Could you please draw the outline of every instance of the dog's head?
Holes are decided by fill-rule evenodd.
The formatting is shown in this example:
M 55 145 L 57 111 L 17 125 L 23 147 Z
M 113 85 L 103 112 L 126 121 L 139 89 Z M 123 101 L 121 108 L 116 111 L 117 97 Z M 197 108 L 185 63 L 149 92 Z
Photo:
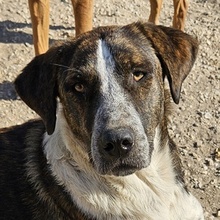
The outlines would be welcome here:
M 48 52 L 33 59 L 18 77 L 15 82 L 17 92 L 27 105 L 37 112 L 43 118 L 48 134 L 52 134 L 55 128 L 56 118 L 57 96 L 62 104 L 65 117 L 74 136 L 85 143 L 87 153 L 91 154 L 92 161 L 96 170 L 102 174 L 126 175 L 149 165 L 155 134 L 156 127 L 163 123 L 164 113 L 164 77 L 168 79 L 172 97 L 175 103 L 179 103 L 181 86 L 183 81 L 191 69 L 196 57 L 198 44 L 194 38 L 178 30 L 161 26 L 155 26 L 151 24 L 141 22 L 121 27 L 101 27 L 80 36 L 73 40 L 52 48 Z

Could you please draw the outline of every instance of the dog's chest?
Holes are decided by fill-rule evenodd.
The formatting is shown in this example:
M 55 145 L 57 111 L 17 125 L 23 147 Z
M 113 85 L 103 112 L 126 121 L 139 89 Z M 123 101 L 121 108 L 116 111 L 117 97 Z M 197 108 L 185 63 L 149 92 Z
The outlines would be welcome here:
M 165 191 L 163 195 L 159 194 L 164 190 L 156 191 L 159 190 L 150 186 L 156 183 L 151 183 L 145 182 L 135 175 L 135 174 L 127 177 L 119 178 L 112 177 L 102 178 L 93 175 L 78 173 L 71 172 L 73 179 L 69 179 L 66 183 L 66 178 L 69 172 L 66 166 L 66 174 L 62 175 L 59 175 L 59 180 L 62 185 L 65 185 L 65 187 L 81 211 L 88 215 L 100 220 L 107 219 L 141 219 L 155 219 L 155 215 L 160 219 L 169 219 L 169 207 L 173 196 Z
M 104 176 L 98 174 L 80 149 L 82 149 L 67 134 L 62 140 L 59 131 L 55 131 L 55 135 L 45 139 L 45 153 L 52 172 L 59 184 L 63 186 L 70 195 L 78 208 L 90 218 L 99 219 L 101 220 L 106 219 L 110 220 L 117 219 L 123 220 L 128 219 L 134 219 L 139 220 L 149 219 L 174 220 L 181 219 L 183 215 L 189 215 L 184 219 L 198 219 L 201 209 L 196 199 L 185 191 L 181 185 L 176 182 L 174 169 L 173 168 L 168 145 L 163 148 L 163 150 L 154 149 L 150 166 L 131 175 L 120 177 L 104 175 Z M 74 148 L 74 154 L 67 153 L 70 148 Z M 155 140 L 155 146 L 157 145 Z M 192 213 L 190 210 L 194 210 Z
M 59 163 L 52 166 L 52 170 L 60 184 L 64 186 L 71 196 L 73 200 L 82 212 L 96 219 L 122 219 L 155 219 L 155 215 L 160 219 L 169 219 L 169 207 L 173 196 L 172 193 L 167 193 L 167 188 L 173 188 L 174 186 L 165 187 L 164 182 L 159 183 L 152 173 L 144 172 L 140 172 L 138 177 L 136 174 L 124 177 L 116 177 L 112 176 L 102 177 L 97 175 L 91 170 L 87 170 L 87 172 L 75 170 L 70 161 L 66 160 L 60 160 Z M 148 175 L 152 175 L 152 180 L 150 177 L 150 181 L 144 177 Z
M 105 219 L 114 220 L 125 220 L 129 219 L 142 220 L 181 220 L 185 215 L 184 219 L 192 219 L 199 220 L 202 212 L 201 208 L 197 200 L 192 195 L 185 192 L 181 186 L 173 183 L 168 183 L 153 176 L 146 178 L 142 177 L 153 173 L 147 171 L 147 169 L 141 172 L 140 177 L 135 174 L 125 177 L 117 178 L 113 177 L 101 178 L 96 178 L 87 174 L 85 178 L 80 178 L 81 184 L 77 188 L 69 186 L 67 188 L 79 208 L 90 217 L 101 220 Z

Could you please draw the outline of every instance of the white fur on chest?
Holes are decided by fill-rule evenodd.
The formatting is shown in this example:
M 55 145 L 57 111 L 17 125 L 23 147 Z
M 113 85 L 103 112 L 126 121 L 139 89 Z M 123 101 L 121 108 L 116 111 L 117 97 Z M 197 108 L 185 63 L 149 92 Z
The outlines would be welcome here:
M 158 151 L 157 146 L 154 150 L 151 163 L 149 167 L 128 176 L 123 177 L 107 176 L 101 176 L 97 173 L 89 162 L 89 156 L 84 152 L 82 143 L 77 142 L 73 137 L 67 124 L 61 112 L 58 117 L 56 128 L 55 132 L 50 136 L 45 135 L 44 141 L 45 145 L 44 149 L 48 162 L 55 177 L 61 185 L 63 185 L 70 194 L 75 202 L 82 211 L 86 213 L 90 213 L 91 216 L 101 220 L 106 219 L 110 220 L 117 219 L 133 219 L 174 220 L 183 219 L 196 220 L 202 219 L 202 210 L 200 204 L 191 194 L 187 194 L 180 184 L 176 183 L 174 171 L 171 163 L 171 159 L 168 146 L 165 146 L 162 151 Z M 159 145 L 159 134 L 157 131 L 157 138 L 155 138 L 155 146 Z

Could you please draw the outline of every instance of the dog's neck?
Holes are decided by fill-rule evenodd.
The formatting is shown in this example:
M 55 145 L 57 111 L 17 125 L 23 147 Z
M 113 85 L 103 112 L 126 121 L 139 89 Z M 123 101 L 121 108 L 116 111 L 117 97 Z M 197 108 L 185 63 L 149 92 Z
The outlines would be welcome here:
M 172 157 L 168 142 L 168 136 L 166 141 L 161 141 L 161 132 L 159 128 L 156 129 L 156 133 L 154 141 L 154 149 L 150 165 L 146 168 L 124 177 L 109 176 L 107 175 L 103 176 L 98 174 L 91 163 L 88 154 L 85 153 L 82 147 L 82 143 L 79 143 L 73 136 L 61 111 L 58 116 L 55 132 L 51 136 L 45 135 L 44 142 L 44 151 L 53 174 L 57 180 L 70 194 L 73 200 L 76 204 L 83 212 L 92 214 L 94 218 L 99 219 L 155 219 L 156 215 L 160 219 L 175 219 L 176 215 L 170 213 L 170 207 L 175 206 L 177 202 L 175 198 L 175 193 L 180 194 L 182 190 L 182 186 L 177 184 L 175 171 L 172 162 Z M 161 143 L 167 143 L 162 147 Z M 170 218 L 172 214 L 175 218 Z M 74 155 L 70 153 L 74 151 Z

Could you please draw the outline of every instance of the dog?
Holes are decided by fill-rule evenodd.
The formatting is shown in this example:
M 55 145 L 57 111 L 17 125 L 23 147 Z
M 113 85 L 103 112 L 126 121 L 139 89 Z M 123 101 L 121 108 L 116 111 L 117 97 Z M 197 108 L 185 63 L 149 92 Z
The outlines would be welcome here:
M 14 127 L 2 129 L 0 133 L 0 196 L 0 219 L 99 219 L 118 219 L 189 220 L 204 220 L 202 207 L 198 201 L 186 188 L 177 148 L 169 136 L 167 127 L 171 101 L 179 103 L 182 83 L 189 73 L 196 58 L 198 47 L 197 39 L 177 29 L 145 23 L 141 21 L 124 26 L 112 26 L 100 27 L 51 48 L 44 54 L 35 57 L 15 80 L 15 87 L 22 100 L 40 116 L 43 120 L 37 119 Z
M 41 1 L 42 0 L 37 1 L 29 0 L 29 9 L 31 17 L 33 34 L 33 39 L 35 51 L 35 56 L 46 52 L 48 50 L 49 20 L 49 0 Z M 75 26 L 76 36 L 85 32 L 92 30 L 92 26 L 93 10 L 94 0 L 71 0 L 73 8 L 75 20 Z M 185 23 L 188 7 L 188 0 L 173 0 L 174 6 L 173 27 L 184 31 Z M 162 0 L 150 0 L 150 5 L 151 9 L 149 18 L 149 22 L 159 25 L 159 20 L 160 13 L 162 6 Z

